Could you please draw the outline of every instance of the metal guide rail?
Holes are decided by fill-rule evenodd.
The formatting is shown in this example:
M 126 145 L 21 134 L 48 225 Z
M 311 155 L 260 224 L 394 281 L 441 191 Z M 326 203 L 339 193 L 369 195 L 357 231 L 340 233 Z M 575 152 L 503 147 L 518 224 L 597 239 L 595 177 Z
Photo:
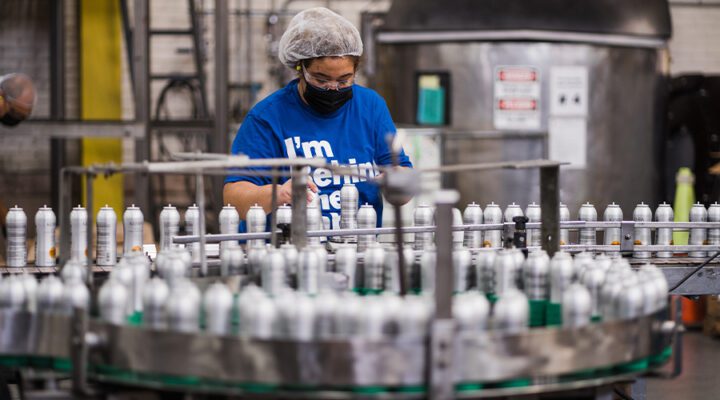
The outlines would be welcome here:
M 363 393 L 374 393 L 380 397 L 392 394 L 424 399 L 426 388 L 427 338 L 403 338 L 307 341 L 265 340 L 153 330 L 139 326 L 120 326 L 93 319 L 77 311 L 73 316 L 7 311 L 0 312 L 0 362 L 20 367 L 47 366 L 61 371 L 69 365 L 74 369 L 84 369 L 90 382 L 115 382 L 141 387 L 182 388 L 189 391 L 236 394 L 259 392 L 273 393 L 292 392 L 325 398 L 348 398 Z M 480 397 L 563 389 L 564 385 L 575 388 L 626 378 L 661 366 L 668 359 L 667 350 L 675 330 L 674 324 L 666 320 L 667 309 L 651 315 L 635 319 L 596 323 L 580 328 L 543 328 L 515 334 L 488 331 L 459 334 L 453 348 L 456 365 L 451 376 L 459 397 Z
M 637 228 L 670 228 L 677 232 L 687 231 L 691 229 L 720 229 L 720 222 L 639 222 L 633 221 L 607 222 L 563 221 L 559 223 L 559 228 L 571 231 L 578 231 L 582 229 L 623 229 L 623 240 L 616 244 L 560 244 L 558 248 L 573 253 L 585 251 L 602 252 L 616 252 L 631 253 L 635 251 L 642 252 L 671 252 L 679 254 L 696 251 L 706 251 L 715 252 L 720 251 L 720 244 L 682 245 L 637 244 L 633 232 Z M 434 233 L 438 228 L 433 225 L 428 226 L 392 227 L 311 230 L 306 232 L 306 237 L 334 237 L 380 235 L 387 235 L 394 234 L 398 229 L 404 234 L 427 233 Z M 451 226 L 452 232 L 493 231 L 502 231 L 505 237 L 511 237 L 515 229 L 515 223 L 510 222 L 495 224 L 464 224 Z M 233 241 L 261 239 L 270 239 L 272 232 L 258 232 L 254 233 L 220 234 L 203 234 L 206 243 L 218 243 L 226 241 Z M 196 243 L 200 241 L 200 235 L 173 236 L 173 242 L 177 244 L 185 244 Z M 543 224 L 539 222 L 530 222 L 525 224 L 527 229 L 540 229 Z M 496 250 L 503 247 L 485 246 L 481 248 L 471 248 L 471 250 L 492 249 Z M 540 246 L 526 246 L 531 250 Z

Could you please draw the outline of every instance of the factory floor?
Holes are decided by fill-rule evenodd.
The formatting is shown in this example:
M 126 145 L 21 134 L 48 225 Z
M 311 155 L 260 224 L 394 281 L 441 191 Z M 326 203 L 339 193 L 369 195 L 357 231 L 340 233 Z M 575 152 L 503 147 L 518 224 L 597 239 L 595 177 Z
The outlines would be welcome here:
M 701 400 L 720 398 L 720 381 L 717 377 L 720 364 L 720 339 L 706 336 L 699 331 L 693 330 L 685 333 L 683 343 L 683 373 L 678 377 L 672 380 L 666 380 L 654 378 L 647 381 L 647 400 L 664 399 Z

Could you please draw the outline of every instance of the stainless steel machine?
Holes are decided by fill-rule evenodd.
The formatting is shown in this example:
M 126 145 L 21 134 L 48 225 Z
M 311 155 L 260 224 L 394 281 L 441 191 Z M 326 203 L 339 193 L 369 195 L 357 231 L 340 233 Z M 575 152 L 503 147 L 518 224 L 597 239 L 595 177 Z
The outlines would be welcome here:
M 386 16 L 369 15 L 364 23 L 367 52 L 366 72 L 371 84 L 386 99 L 396 124 L 434 129 L 441 138 L 443 164 L 520 160 L 546 157 L 572 164 L 561 169 L 561 201 L 568 204 L 573 216 L 585 200 L 604 205 L 614 201 L 626 209 L 642 201 L 655 205 L 660 201 L 660 146 L 662 142 L 663 84 L 668 72 L 666 41 L 671 35 L 671 24 L 667 0 L 632 1 L 600 0 L 578 2 L 565 0 L 541 1 L 395 0 Z M 478 200 L 481 204 L 518 202 L 524 206 L 539 199 L 538 178 L 532 170 L 520 175 L 502 170 L 458 174 L 444 185 L 460 190 L 462 203 Z

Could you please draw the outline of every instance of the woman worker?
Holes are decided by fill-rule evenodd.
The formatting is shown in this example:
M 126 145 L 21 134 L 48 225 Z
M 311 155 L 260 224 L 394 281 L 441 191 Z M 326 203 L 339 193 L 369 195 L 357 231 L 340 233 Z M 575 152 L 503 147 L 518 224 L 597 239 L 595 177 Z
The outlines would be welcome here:
M 382 199 L 378 186 L 367 181 L 379 174 L 374 167 L 392 164 L 392 155 L 385 136 L 397 132 L 384 100 L 373 90 L 355 84 L 354 80 L 363 47 L 358 30 L 345 18 L 325 8 L 303 10 L 293 18 L 279 43 L 279 60 L 297 72 L 297 78 L 255 105 L 245 118 L 232 144 L 231 154 L 244 154 L 252 158 L 325 158 L 328 163 L 354 165 L 363 177 L 359 178 L 339 175 L 322 168 L 311 170 L 308 188 L 318 194 L 325 224 L 337 230 L 340 219 L 340 189 L 345 182 L 355 183 L 359 193 L 360 204 L 370 203 L 378 213 L 378 225 L 382 219 Z M 255 204 L 261 205 L 267 214 L 271 212 L 271 178 L 255 176 L 228 176 L 224 186 L 224 202 L 235 206 L 243 220 L 249 208 Z M 278 204 L 291 203 L 291 181 L 285 177 L 276 191 Z M 413 167 L 402 150 L 399 155 L 399 166 Z M 242 222 L 241 231 L 245 230 Z

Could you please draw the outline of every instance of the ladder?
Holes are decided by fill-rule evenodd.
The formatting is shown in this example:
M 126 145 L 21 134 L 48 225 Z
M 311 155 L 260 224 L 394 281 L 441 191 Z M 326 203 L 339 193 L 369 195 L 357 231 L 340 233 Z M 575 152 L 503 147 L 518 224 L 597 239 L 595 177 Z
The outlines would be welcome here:
M 190 36 L 192 39 L 192 47 L 191 51 L 193 55 L 194 67 L 194 73 L 189 74 L 177 73 L 155 74 L 151 71 L 149 78 L 153 81 L 167 81 L 165 87 L 182 82 L 192 85 L 196 85 L 200 93 L 200 100 L 198 116 L 199 119 L 207 119 L 209 116 L 208 112 L 207 89 L 207 78 L 203 68 L 205 49 L 202 38 L 200 14 L 199 16 L 196 5 L 196 0 L 188 0 L 187 2 L 190 19 L 190 25 L 188 28 L 170 29 L 153 29 L 149 30 L 150 41 L 153 36 L 168 36 L 185 37 Z M 122 22 L 128 60 L 132 60 L 133 50 L 132 43 L 133 30 L 129 21 L 129 15 L 128 0 L 121 0 L 121 6 Z M 134 82 L 134 73 L 132 68 L 130 68 L 130 74 L 131 82 Z M 149 62 L 151 67 L 153 62 Z
M 147 77 L 150 82 L 157 81 L 165 81 L 163 88 L 159 94 L 155 114 L 149 116 L 149 127 L 147 141 L 151 144 L 155 139 L 159 142 L 161 154 L 164 150 L 164 136 L 189 136 L 203 137 L 207 148 L 211 146 L 209 142 L 214 125 L 208 110 L 207 78 L 204 68 L 206 50 L 203 39 L 201 14 L 198 7 L 199 0 L 187 0 L 187 8 L 189 15 L 189 26 L 181 28 L 151 29 L 151 12 L 148 16 L 147 43 L 151 43 L 153 37 L 190 37 L 192 41 L 192 49 L 175 49 L 185 54 L 192 53 L 194 68 L 193 73 L 153 73 L 152 68 L 152 52 L 149 52 L 148 64 L 150 69 Z M 190 89 L 193 96 L 193 114 L 191 118 L 176 119 L 162 118 L 160 113 L 166 92 L 174 88 Z M 128 61 L 131 65 L 133 58 L 133 40 L 134 30 L 130 19 L 129 0 L 120 0 L 123 32 L 125 41 Z M 156 194 L 160 196 L 160 202 L 164 204 L 166 196 L 166 185 L 165 178 L 161 177 L 155 185 L 151 184 L 148 187 L 150 199 Z M 151 200 L 147 206 L 147 219 L 156 220 L 159 215 L 159 210 L 156 202 Z M 134 87 L 135 82 L 134 69 L 130 68 L 130 78 Z M 152 152 L 148 152 L 149 161 L 153 160 Z M 213 205 L 215 201 L 211 191 L 210 198 Z M 151 113 L 153 105 L 148 105 Z M 151 0 L 145 0 L 149 6 Z M 155 227 L 157 237 L 159 233 Z

